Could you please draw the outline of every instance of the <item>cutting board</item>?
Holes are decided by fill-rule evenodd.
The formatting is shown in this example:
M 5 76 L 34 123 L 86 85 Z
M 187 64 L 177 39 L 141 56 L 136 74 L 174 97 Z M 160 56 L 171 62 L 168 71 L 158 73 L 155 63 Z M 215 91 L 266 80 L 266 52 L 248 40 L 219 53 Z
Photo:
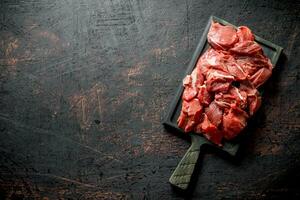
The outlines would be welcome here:
M 230 156 L 234 156 L 236 155 L 240 145 L 240 140 L 229 141 L 225 142 L 222 147 L 217 146 L 209 141 L 204 137 L 198 134 L 194 133 L 189 133 L 191 140 L 191 145 L 174 171 L 169 180 L 172 185 L 180 189 L 185 190 L 189 189 L 189 184 L 193 175 L 194 175 L 194 170 L 197 164 L 200 153 L 204 146 L 208 145 L 229 155 Z M 212 21 L 214 21 L 224 25 L 229 25 L 237 28 L 237 27 L 226 21 L 215 16 L 211 16 L 209 20 L 202 36 L 197 46 L 192 58 L 182 79 L 188 74 L 190 74 L 195 67 L 198 59 L 205 51 L 208 48 L 207 35 Z M 163 126 L 164 125 L 172 130 L 185 134 L 182 129 L 177 126 L 177 119 L 180 113 L 182 101 L 181 98 L 184 87 L 180 84 L 179 88 L 170 106 L 170 108 L 163 122 Z M 266 56 L 269 57 L 273 65 L 276 66 L 278 60 L 283 48 L 268 41 L 256 35 L 255 36 L 255 41 L 260 44 Z

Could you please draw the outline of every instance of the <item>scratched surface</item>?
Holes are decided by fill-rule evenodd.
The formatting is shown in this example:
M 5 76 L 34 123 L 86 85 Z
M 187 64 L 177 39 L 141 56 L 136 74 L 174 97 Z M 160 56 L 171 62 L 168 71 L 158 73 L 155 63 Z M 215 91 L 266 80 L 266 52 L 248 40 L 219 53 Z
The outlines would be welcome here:
M 300 4 L 289 1 L 264 1 L 156 0 L 152 1 L 142 0 L 49 0 L 35 1 L 1 0 L 0 11 L 0 199 L 183 199 L 182 195 L 170 187 L 167 180 L 190 144 L 188 140 L 165 130 L 161 125 L 161 121 L 177 88 L 210 15 L 215 15 L 237 25 L 248 25 L 257 35 L 284 47 L 284 55 L 271 80 L 267 83 L 263 106 L 250 124 L 238 161 L 234 163 L 209 151 L 204 157 L 201 170 L 193 193 L 190 197 L 194 199 L 278 199 L 284 197 L 299 199 L 300 158 L 300 96 L 299 92 L 300 44 Z

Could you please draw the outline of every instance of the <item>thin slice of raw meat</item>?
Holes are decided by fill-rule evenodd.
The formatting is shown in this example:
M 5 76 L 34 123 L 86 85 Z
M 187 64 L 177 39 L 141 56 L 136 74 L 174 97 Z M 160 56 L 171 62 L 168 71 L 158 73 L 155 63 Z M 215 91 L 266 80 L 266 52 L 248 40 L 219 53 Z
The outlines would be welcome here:
M 255 88 L 250 84 L 246 82 L 240 85 L 240 90 L 246 93 L 247 95 L 247 99 L 248 111 L 251 116 L 258 110 L 261 105 L 261 98 L 259 93 L 257 89 Z
M 266 68 L 263 68 L 259 69 L 256 73 L 252 75 L 249 79 L 255 88 L 257 88 L 262 85 L 262 84 L 266 82 L 267 78 L 268 80 L 272 73 L 272 71 L 270 69 Z
M 207 72 L 212 69 L 220 70 L 221 71 L 228 72 L 227 68 L 225 67 L 224 66 L 224 61 L 230 59 L 227 57 L 232 57 L 230 58 L 234 60 L 234 58 L 233 57 L 229 55 L 225 55 L 222 51 L 218 51 L 212 48 L 209 48 L 200 58 L 198 61 L 196 66 L 202 74 L 207 75 Z
M 229 50 L 231 53 L 243 55 L 252 55 L 260 53 L 262 50 L 261 46 L 255 42 L 254 41 L 250 41 L 246 40 L 248 41 L 243 41 L 236 44 L 234 47 Z
M 201 113 L 202 115 L 202 107 L 198 99 L 196 98 L 195 98 L 189 102 L 188 103 L 188 107 L 187 112 L 188 116 L 194 116 L 194 121 L 197 121 L 198 123 Z
M 228 93 L 233 96 L 235 100 L 235 104 L 240 108 L 244 109 L 247 105 L 247 93 L 244 91 L 243 91 L 236 87 L 232 86 L 229 91 Z
M 189 101 L 183 100 L 182 104 L 182 108 L 181 113 L 177 121 L 179 127 L 185 130 L 185 132 L 191 132 L 195 125 L 199 123 L 203 109 L 198 99 L 196 98 L 193 99 Z
M 224 26 L 218 23 L 214 22 L 212 22 L 210 29 L 207 36 L 208 41 L 212 47 L 213 46 L 216 49 L 225 50 L 231 47 L 237 42 L 238 42 L 238 38 L 236 32 L 236 30 L 231 26 Z
M 251 116 L 258 110 L 261 105 L 261 97 L 257 94 L 258 95 L 248 96 L 248 101 L 249 113 Z
M 178 127 L 184 130 L 185 130 L 185 127 L 187 123 L 188 119 L 188 118 L 187 114 L 181 111 L 180 115 L 177 120 Z
M 218 80 L 214 81 L 212 83 L 212 81 L 207 83 L 207 87 L 209 92 L 227 92 L 231 84 L 231 82 L 223 81 L 219 81 Z
M 187 75 L 183 80 L 183 86 L 192 86 L 192 79 L 191 75 Z
M 217 105 L 222 108 L 226 111 L 230 108 L 232 104 L 234 104 L 240 108 L 245 109 L 247 106 L 247 94 L 246 92 L 239 89 L 237 87 L 231 86 L 228 91 L 227 93 L 219 93 L 215 94 L 215 100 L 214 100 Z
M 241 27 L 238 27 L 237 31 L 237 35 L 239 39 L 239 42 L 248 41 L 254 41 L 254 36 L 250 29 L 248 27 L 244 26 L 239 26 Z
M 197 133 L 203 134 L 207 139 L 220 146 L 221 146 L 221 143 L 223 136 L 216 126 L 212 123 L 211 123 L 206 114 L 202 114 L 204 115 L 203 120 L 201 123 L 196 126 L 195 131 Z
M 228 113 L 223 116 L 223 130 L 224 138 L 228 140 L 232 139 L 238 135 L 245 127 L 247 123 L 246 122 L 248 115 L 242 110 L 237 107 L 233 107 L 235 108 L 231 108 Z
M 208 91 L 207 92 L 207 88 L 205 84 L 201 86 L 200 85 L 197 97 L 202 105 L 207 106 L 209 105 L 212 100 L 212 98 Z
M 191 132 L 194 128 L 196 124 L 196 122 L 190 119 L 187 121 L 187 123 L 184 129 L 185 132 Z
M 238 65 L 244 70 L 245 74 L 247 74 L 247 78 L 248 77 L 254 74 L 260 67 L 261 66 L 258 66 L 253 63 L 252 64 L 251 58 L 245 57 L 247 58 L 240 58 L 236 60 Z
M 212 123 L 217 127 L 221 124 L 223 115 L 223 112 L 221 108 L 213 101 L 205 110 L 205 113 L 210 121 Z
M 181 111 L 185 113 L 186 114 L 188 114 L 189 104 L 189 102 L 183 99 L 182 106 L 182 107 Z
M 226 63 L 226 65 L 227 68 L 229 73 L 234 76 L 236 80 L 245 80 L 247 78 L 247 74 L 241 66 L 235 62 L 230 62 Z
M 192 82 L 191 83 L 192 87 L 196 88 L 204 83 L 204 77 L 202 73 L 198 70 L 197 69 L 196 67 L 191 74 L 191 78 Z
M 184 91 L 183 94 L 183 99 L 187 101 L 189 101 L 195 97 L 196 95 L 197 97 L 197 89 L 191 86 L 186 86 Z
M 210 70 L 210 72 L 207 76 L 206 78 L 207 80 L 206 85 L 207 83 L 207 90 L 210 92 L 226 92 L 228 89 L 231 83 L 234 79 L 234 76 L 233 76 L 228 73 L 218 70 Z

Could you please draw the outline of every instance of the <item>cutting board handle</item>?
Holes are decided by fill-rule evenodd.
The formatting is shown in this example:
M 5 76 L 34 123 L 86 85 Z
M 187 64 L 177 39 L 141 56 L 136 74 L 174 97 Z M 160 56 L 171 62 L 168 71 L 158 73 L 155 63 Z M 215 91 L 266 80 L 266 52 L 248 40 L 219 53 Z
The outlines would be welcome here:
M 200 136 L 193 135 L 191 136 L 192 142 L 190 148 L 189 148 L 184 156 L 174 171 L 169 180 L 170 183 L 174 186 L 183 190 L 186 190 L 188 187 L 195 169 L 200 153 L 200 152 L 202 145 L 207 143 L 207 142 L 204 138 Z

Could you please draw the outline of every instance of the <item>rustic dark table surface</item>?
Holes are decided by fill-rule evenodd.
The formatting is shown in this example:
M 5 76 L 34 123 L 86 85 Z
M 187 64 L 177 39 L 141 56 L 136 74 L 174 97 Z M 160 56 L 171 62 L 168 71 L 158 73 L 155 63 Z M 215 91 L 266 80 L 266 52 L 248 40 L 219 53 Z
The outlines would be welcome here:
M 228 159 L 209 151 L 204 156 L 200 173 L 191 198 L 200 199 L 299 199 L 300 157 L 300 86 L 299 82 L 300 54 L 300 4 L 295 1 L 265 1 L 157 0 L 153 1 L 141 0 L 49 0 L 35 1 L 1 0 L 0 9 L 0 191 L 0 199 L 182 199 L 184 196 L 171 188 L 167 180 L 190 144 L 188 139 L 165 130 L 161 123 L 164 116 L 182 78 L 185 70 L 210 15 L 215 15 L 237 25 L 247 25 L 258 35 L 283 47 L 284 52 L 271 80 L 267 82 L 262 107 L 247 129 L 247 138 L 242 144 L 238 161 Z

